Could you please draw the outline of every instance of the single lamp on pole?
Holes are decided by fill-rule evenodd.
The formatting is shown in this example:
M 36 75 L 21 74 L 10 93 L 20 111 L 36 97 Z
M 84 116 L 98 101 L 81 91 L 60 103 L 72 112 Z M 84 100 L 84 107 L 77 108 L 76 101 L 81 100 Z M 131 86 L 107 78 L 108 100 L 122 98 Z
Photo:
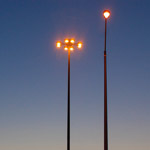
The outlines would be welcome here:
M 107 107 L 107 63 L 106 54 L 107 56 L 106 49 L 106 43 L 107 27 L 107 20 L 110 16 L 110 12 L 109 10 L 105 10 L 103 13 L 103 15 L 105 19 L 105 31 L 104 46 L 104 150 L 108 150 L 108 122 Z

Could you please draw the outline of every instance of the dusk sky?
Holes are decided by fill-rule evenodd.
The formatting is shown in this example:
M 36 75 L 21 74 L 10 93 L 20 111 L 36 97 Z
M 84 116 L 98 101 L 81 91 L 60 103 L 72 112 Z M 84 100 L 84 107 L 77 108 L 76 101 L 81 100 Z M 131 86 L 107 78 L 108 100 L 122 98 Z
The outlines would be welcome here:
M 109 150 L 150 150 L 150 15 L 150 0 L 0 0 L 0 150 L 66 150 L 67 112 L 67 52 L 62 49 L 58 50 L 55 46 L 56 41 L 69 37 L 83 42 L 83 50 L 76 49 L 71 54 L 71 150 L 103 150 L 103 133 L 104 89 L 103 85 L 104 81 L 103 61 L 104 41 L 104 25 L 103 10 L 108 9 L 112 12 L 108 22 L 107 42 L 108 96 Z

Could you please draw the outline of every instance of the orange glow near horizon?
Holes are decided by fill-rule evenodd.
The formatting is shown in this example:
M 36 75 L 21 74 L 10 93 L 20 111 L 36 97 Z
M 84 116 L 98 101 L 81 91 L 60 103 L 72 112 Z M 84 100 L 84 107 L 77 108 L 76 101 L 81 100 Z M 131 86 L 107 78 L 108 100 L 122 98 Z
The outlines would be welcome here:
M 103 13 L 104 18 L 107 19 L 110 17 L 110 11 L 109 10 L 105 10 Z

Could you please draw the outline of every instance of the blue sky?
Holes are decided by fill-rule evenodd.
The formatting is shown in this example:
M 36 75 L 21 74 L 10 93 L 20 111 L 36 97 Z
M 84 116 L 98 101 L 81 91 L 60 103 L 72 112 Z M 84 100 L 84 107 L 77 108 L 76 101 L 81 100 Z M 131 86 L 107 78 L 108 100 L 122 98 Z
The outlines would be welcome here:
M 64 50 L 56 50 L 55 45 L 56 40 L 62 40 L 67 37 L 73 37 L 78 41 L 83 41 L 83 47 L 82 51 L 76 50 L 71 54 L 71 150 L 98 150 L 103 149 L 103 61 L 104 39 L 104 20 L 102 15 L 103 9 L 110 9 L 111 16 L 108 22 L 108 36 L 107 40 L 108 62 L 108 91 L 109 123 L 109 150 L 133 150 L 150 149 L 150 116 L 150 91 L 150 58 L 149 44 L 150 34 L 150 22 L 149 18 L 150 10 L 150 2 L 147 0 L 110 0 L 106 1 L 102 0 L 43 0 L 0 0 L 0 44 L 0 86 L 0 149 L 5 150 L 66 150 L 66 125 L 67 91 L 67 54 Z

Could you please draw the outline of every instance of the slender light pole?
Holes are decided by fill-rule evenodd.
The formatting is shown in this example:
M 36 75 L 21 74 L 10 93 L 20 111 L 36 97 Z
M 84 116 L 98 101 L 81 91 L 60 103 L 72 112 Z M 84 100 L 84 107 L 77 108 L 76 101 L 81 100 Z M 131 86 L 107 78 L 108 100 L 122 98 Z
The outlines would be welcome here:
M 82 48 L 82 44 L 81 42 L 75 43 L 75 40 L 73 39 L 65 39 L 64 42 L 65 43 L 63 43 L 59 41 L 56 43 L 56 47 L 59 48 L 62 46 L 60 45 L 64 45 L 64 50 L 67 51 L 68 51 L 68 96 L 67 111 L 67 150 L 70 150 L 70 52 L 74 50 L 74 46 L 78 46 L 76 47 L 80 49 Z
M 107 63 L 106 54 L 107 56 L 106 49 L 106 43 L 107 27 L 107 19 L 108 19 L 110 15 L 110 11 L 106 10 L 103 12 L 103 13 L 105 20 L 105 33 L 104 48 L 104 150 L 108 150 L 108 120 L 107 115 L 108 117 L 107 112 Z
M 67 113 L 68 111 L 67 116 L 67 150 L 70 150 L 70 48 L 68 51 L 68 100 Z

